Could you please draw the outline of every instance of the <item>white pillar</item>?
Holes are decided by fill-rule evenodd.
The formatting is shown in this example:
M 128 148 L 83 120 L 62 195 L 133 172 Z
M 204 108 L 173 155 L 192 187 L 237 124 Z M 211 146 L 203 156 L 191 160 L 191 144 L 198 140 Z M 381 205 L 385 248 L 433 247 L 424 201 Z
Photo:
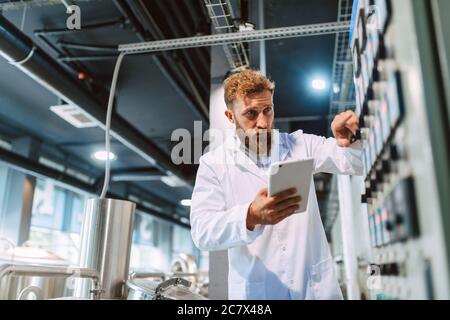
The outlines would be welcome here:
M 210 129 L 218 130 L 225 134 L 228 130 L 234 127 L 227 119 L 225 115 L 226 107 L 224 99 L 224 94 L 223 79 L 229 68 L 222 47 L 216 46 L 211 49 L 211 77 L 210 108 Z M 209 257 L 209 298 L 213 300 L 224 300 L 228 299 L 228 250 L 222 251 L 210 252 Z M 218 144 L 209 146 L 211 151 L 220 144 L 220 141 L 214 141 Z
M 350 176 L 338 175 L 338 186 L 339 202 L 341 221 L 342 242 L 345 273 L 345 282 L 347 290 L 347 295 L 349 300 L 360 300 L 360 292 L 358 284 L 358 269 L 357 258 L 355 248 L 354 226 L 352 197 L 352 191 L 350 179 Z

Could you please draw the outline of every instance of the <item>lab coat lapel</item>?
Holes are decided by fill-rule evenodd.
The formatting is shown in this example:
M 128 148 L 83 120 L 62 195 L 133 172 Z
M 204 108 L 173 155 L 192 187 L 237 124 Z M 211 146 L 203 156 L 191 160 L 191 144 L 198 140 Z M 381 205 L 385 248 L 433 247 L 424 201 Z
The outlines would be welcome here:
M 233 154 L 233 160 L 236 165 L 242 170 L 246 172 L 248 172 L 257 177 L 264 180 L 266 182 L 264 178 L 263 177 L 263 172 L 244 152 L 238 145 L 237 147 L 232 150 Z
M 251 174 L 259 178 L 264 180 L 266 182 L 263 178 L 263 174 L 262 170 L 258 168 L 258 167 L 244 152 L 241 148 L 239 138 L 234 134 L 228 136 L 226 140 L 225 145 L 228 151 L 230 164 L 234 164 L 243 171 Z

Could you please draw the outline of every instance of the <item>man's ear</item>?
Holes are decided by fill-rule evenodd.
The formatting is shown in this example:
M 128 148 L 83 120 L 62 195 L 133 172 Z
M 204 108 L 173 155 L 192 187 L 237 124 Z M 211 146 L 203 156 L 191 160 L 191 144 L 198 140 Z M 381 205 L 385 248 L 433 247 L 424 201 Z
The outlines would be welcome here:
M 225 111 L 225 115 L 232 124 L 234 124 L 235 123 L 234 118 L 234 116 L 232 112 L 228 109 Z

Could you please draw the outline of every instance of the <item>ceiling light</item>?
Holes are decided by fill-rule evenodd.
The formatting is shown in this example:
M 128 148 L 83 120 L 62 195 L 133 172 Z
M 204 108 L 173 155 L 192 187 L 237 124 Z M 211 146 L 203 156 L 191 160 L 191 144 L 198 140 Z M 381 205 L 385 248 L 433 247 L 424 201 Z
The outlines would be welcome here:
M 169 175 L 160 177 L 160 180 L 167 185 L 171 187 L 182 187 L 186 185 L 186 183 L 182 180 L 176 176 L 170 173 L 167 174 Z
M 335 83 L 333 86 L 333 91 L 336 95 L 337 94 L 340 92 L 340 88 L 339 84 Z
M 7 150 L 11 150 L 12 148 L 11 144 L 8 142 L 4 140 L 0 139 L 0 148 L 6 149 Z
M 191 199 L 185 199 L 180 201 L 181 205 L 188 207 L 192 206 L 191 205 Z
M 312 85 L 313 89 L 318 90 L 324 90 L 326 87 L 326 81 L 321 79 L 316 79 L 312 81 Z
M 91 157 L 96 160 L 102 161 L 106 161 L 107 159 L 107 152 L 102 150 L 100 151 L 98 151 L 92 154 Z M 116 159 L 117 158 L 115 154 L 111 152 L 109 154 L 109 160 L 112 161 Z
M 181 217 L 180 220 L 180 222 L 187 224 L 191 223 L 190 222 L 190 220 L 189 219 L 185 217 Z

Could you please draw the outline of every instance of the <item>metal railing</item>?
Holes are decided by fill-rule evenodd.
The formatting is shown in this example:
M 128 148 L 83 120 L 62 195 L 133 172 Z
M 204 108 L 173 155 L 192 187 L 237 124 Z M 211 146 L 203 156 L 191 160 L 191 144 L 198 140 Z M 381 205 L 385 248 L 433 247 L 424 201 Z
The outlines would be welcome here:
M 119 45 L 119 51 L 128 54 L 135 54 L 146 53 L 169 50 L 174 50 L 197 47 L 232 44 L 237 41 L 244 42 L 250 42 L 264 40 L 270 40 L 286 38 L 304 37 L 338 33 L 348 33 L 350 22 L 333 22 L 331 23 L 313 24 L 253 31 L 237 32 L 226 34 L 220 34 L 208 36 L 203 36 L 191 37 L 167 40 L 134 43 L 128 44 Z
M 235 24 L 235 19 L 232 6 L 229 0 L 204 0 L 207 11 L 215 30 L 219 34 L 236 32 L 240 30 Z M 231 68 L 235 69 L 249 66 L 249 60 L 247 52 L 243 43 L 238 41 L 224 45 L 223 48 L 227 59 Z

